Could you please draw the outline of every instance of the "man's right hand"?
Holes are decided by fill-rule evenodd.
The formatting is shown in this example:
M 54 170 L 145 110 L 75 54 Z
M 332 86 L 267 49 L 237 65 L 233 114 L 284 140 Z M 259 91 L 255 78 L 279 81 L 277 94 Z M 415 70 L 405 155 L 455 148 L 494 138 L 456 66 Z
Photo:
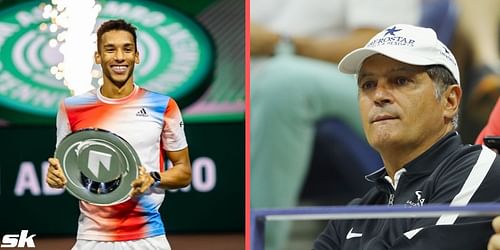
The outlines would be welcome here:
M 48 168 L 46 181 L 49 186 L 53 188 L 64 188 L 67 181 L 65 177 L 62 169 L 58 160 L 59 159 L 53 158 L 49 158 L 48 160 L 49 164 L 49 168 Z

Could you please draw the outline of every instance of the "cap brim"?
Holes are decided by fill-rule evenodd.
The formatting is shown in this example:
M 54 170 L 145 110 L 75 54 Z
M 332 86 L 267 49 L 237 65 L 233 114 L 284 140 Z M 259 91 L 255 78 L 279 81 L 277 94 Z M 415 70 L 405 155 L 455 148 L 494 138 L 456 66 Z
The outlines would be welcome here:
M 363 62 L 365 60 L 369 57 L 376 54 L 381 54 L 388 57 L 401 62 L 413 65 L 426 65 L 435 64 L 435 62 L 426 58 L 420 57 L 416 57 L 413 55 L 409 55 L 403 51 L 399 51 L 393 48 L 389 50 L 364 48 L 360 48 L 351 52 L 344 57 L 339 63 L 338 68 L 341 72 L 349 74 L 357 74 L 360 69 Z

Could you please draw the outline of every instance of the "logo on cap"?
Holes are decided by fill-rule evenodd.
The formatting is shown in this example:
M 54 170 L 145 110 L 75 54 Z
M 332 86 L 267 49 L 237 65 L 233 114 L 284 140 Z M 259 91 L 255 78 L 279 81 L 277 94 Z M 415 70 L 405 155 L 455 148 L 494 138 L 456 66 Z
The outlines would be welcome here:
M 389 34 L 393 36 L 395 36 L 395 34 L 393 33 L 403 30 L 401 29 L 397 29 L 395 25 L 393 28 L 386 29 L 386 34 L 385 32 L 384 37 Z
M 448 49 L 444 46 L 442 46 L 443 50 L 439 53 L 443 56 L 449 61 L 455 65 L 457 65 L 456 61 L 453 58 L 453 56 Z
M 370 41 L 366 46 L 367 47 L 373 47 L 389 45 L 394 46 L 401 46 L 414 47 L 415 40 L 412 39 L 407 37 L 402 36 L 398 36 L 394 33 L 404 30 L 403 29 L 399 29 L 398 30 L 396 26 L 394 26 L 391 28 L 386 29 L 386 33 L 381 37 L 383 38 L 376 38 Z M 392 36 L 387 37 L 385 36 L 390 35 Z

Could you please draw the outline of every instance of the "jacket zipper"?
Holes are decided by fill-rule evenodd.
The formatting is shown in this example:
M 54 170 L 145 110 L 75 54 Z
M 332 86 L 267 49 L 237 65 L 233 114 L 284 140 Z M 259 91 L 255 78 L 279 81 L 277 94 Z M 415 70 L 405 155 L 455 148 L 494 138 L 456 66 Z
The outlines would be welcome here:
M 394 193 L 390 193 L 389 196 L 388 205 L 391 206 L 394 204 L 394 199 L 395 195 Z
M 401 182 L 404 177 L 404 171 L 399 177 L 398 185 L 399 189 L 394 189 L 392 186 L 388 188 L 389 190 L 388 206 L 392 206 L 394 205 L 395 195 L 398 191 L 397 190 L 401 189 L 401 185 L 405 184 Z

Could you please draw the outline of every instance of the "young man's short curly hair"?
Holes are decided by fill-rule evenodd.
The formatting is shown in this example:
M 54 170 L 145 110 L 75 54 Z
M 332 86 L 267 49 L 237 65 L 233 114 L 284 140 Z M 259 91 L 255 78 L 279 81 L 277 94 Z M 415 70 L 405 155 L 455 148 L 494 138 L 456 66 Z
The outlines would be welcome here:
M 100 44 L 103 34 L 109 31 L 116 30 L 121 30 L 129 32 L 133 37 L 136 52 L 137 50 L 137 41 L 136 30 L 138 29 L 131 24 L 122 19 L 117 19 L 115 20 L 110 20 L 103 23 L 102 23 L 97 31 L 97 45 L 98 51 L 100 48 Z

